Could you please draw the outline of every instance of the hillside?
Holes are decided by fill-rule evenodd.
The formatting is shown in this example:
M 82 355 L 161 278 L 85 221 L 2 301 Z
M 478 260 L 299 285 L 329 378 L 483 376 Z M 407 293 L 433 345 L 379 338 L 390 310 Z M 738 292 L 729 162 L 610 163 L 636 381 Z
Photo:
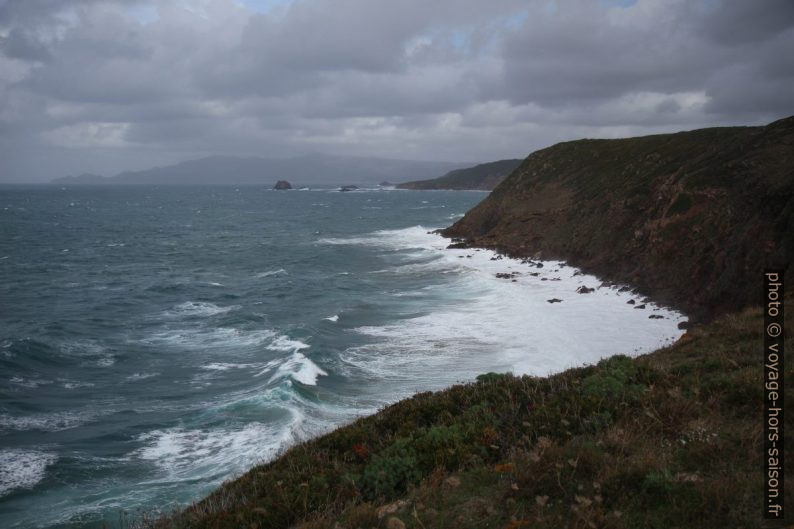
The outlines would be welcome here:
M 794 253 L 794 116 L 763 127 L 716 128 L 627 139 L 568 141 L 533 153 L 482 202 L 442 233 L 461 240 L 460 244 L 496 248 L 512 256 L 561 259 L 609 280 L 628 283 L 658 300 L 684 309 L 695 319 L 758 303 L 758 286 L 764 266 L 788 267 Z
M 315 440 L 296 446 L 273 462 L 256 467 L 182 513 L 151 522 L 147 527 L 348 529 L 363 528 L 561 528 L 761 527 L 762 490 L 761 433 L 762 366 L 757 351 L 762 340 L 763 318 L 759 309 L 750 309 L 690 331 L 673 346 L 636 359 L 617 356 L 590 367 L 575 369 L 547 378 L 486 374 L 475 383 L 455 386 L 442 392 L 419 394 Z M 787 487 L 786 509 L 794 509 L 794 489 Z M 794 311 L 789 311 L 786 329 L 794 329 Z M 794 407 L 794 394 L 787 392 L 786 404 Z M 786 451 L 794 449 L 788 435 Z M 785 361 L 792 362 L 790 346 Z
M 409 177 L 427 178 L 460 167 L 460 163 L 418 161 L 315 154 L 292 158 L 277 158 L 214 156 L 181 162 L 177 164 L 138 171 L 126 171 L 112 177 L 104 178 L 94 175 L 58 178 L 51 182 L 58 185 L 262 185 L 272 187 L 277 180 L 286 179 L 301 185 L 334 185 L 345 184 L 374 185 L 385 180 L 402 180 Z
M 522 160 L 518 159 L 509 159 L 486 163 L 467 168 L 453 170 L 440 177 L 434 179 L 413 181 L 398 184 L 396 187 L 400 189 L 429 190 L 437 189 L 456 190 L 491 190 L 516 168 L 521 164 Z
M 787 267 L 791 263 L 794 149 L 794 117 L 763 127 L 721 128 L 620 140 L 583 140 L 564 143 L 533 153 L 480 204 L 445 232 L 460 244 L 493 247 L 514 255 L 565 259 L 613 281 L 627 282 L 700 317 L 699 322 L 671 346 L 637 358 L 618 356 L 545 378 L 487 373 L 473 383 L 416 395 L 322 437 L 295 446 L 273 462 L 258 466 L 182 512 L 142 523 L 144 527 L 351 529 L 518 528 L 762 527 L 763 365 L 759 356 L 764 328 L 760 303 L 763 266 Z M 787 311 L 785 362 L 792 366 L 791 330 L 794 326 L 794 311 Z M 794 510 L 794 489 L 789 486 L 783 500 L 788 511 Z M 784 398 L 789 409 L 794 403 L 790 390 Z M 783 451 L 794 448 L 788 435 Z

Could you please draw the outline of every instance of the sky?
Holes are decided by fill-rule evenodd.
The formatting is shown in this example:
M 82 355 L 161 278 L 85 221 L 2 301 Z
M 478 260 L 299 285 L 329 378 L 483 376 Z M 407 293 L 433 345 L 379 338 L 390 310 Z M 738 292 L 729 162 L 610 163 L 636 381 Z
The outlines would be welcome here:
M 59 176 L 89 172 L 107 176 L 209 155 L 292 156 L 313 153 L 475 163 L 524 156 L 537 149 L 577 137 L 612 138 L 726 125 L 759 125 L 794 114 L 794 2 L 786 0 L 293 0 L 0 0 L 0 182 L 43 182 Z

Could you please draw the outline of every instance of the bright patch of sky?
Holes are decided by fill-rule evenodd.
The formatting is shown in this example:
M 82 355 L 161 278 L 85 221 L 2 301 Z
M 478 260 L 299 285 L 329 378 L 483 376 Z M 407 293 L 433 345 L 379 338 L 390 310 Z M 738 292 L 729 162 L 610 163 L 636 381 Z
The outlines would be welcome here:
M 238 5 L 259 13 L 267 13 L 277 8 L 288 6 L 294 0 L 237 0 Z

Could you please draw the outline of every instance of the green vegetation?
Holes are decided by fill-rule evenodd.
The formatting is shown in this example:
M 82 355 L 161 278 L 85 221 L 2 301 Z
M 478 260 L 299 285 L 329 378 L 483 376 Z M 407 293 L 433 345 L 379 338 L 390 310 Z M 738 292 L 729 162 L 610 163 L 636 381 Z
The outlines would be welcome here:
M 434 528 L 649 528 L 762 527 L 763 318 L 757 304 L 764 267 L 790 268 L 794 241 L 794 117 L 763 127 L 721 128 L 620 140 L 583 140 L 564 143 L 533 153 L 484 200 L 444 234 L 473 245 L 497 248 L 512 255 L 564 259 L 613 281 L 625 281 L 700 318 L 700 323 L 673 345 L 636 359 L 620 356 L 545 378 L 486 373 L 473 382 L 435 393 L 421 393 L 319 438 L 294 447 L 274 461 L 255 468 L 184 511 L 140 524 L 149 528 L 429 529 Z M 784 500 L 787 512 L 794 512 L 794 487 L 788 486 Z M 794 410 L 794 393 L 787 391 L 786 406 Z M 791 346 L 785 350 L 785 363 L 792 366 Z M 784 451 L 792 452 L 792 435 L 787 436 Z M 785 328 L 794 329 L 791 310 Z
M 560 259 L 612 281 L 628 283 L 657 300 L 683 309 L 694 319 L 702 319 L 758 303 L 758 281 L 765 267 L 788 268 L 794 248 L 794 116 L 763 127 L 726 127 L 625 139 L 568 141 L 533 153 L 484 200 L 443 233 L 473 246 L 494 248 L 516 257 Z
M 761 463 L 762 363 L 759 354 L 763 325 L 761 311 L 751 308 L 689 331 L 677 344 L 635 359 L 617 355 L 591 367 L 574 369 L 546 378 L 494 374 L 481 375 L 476 382 L 435 393 L 422 393 L 322 437 L 294 447 L 277 460 L 255 468 L 182 513 L 149 524 L 154 527 L 249 528 L 297 527 L 303 529 L 336 528 L 445 528 L 596 527 L 600 528 L 753 527 L 761 526 Z M 792 487 L 787 488 L 786 509 L 794 509 Z M 794 394 L 787 392 L 787 407 L 794 410 Z M 786 350 L 786 362 L 792 366 L 791 348 Z M 794 329 L 794 318 L 788 317 L 787 329 Z M 785 450 L 792 450 L 790 435 Z
M 474 167 L 450 171 L 442 177 L 426 180 L 408 182 L 396 185 L 401 189 L 417 189 L 428 190 L 437 189 L 460 190 L 490 190 L 497 186 L 502 180 L 521 164 L 523 160 L 517 159 L 509 159 L 476 165 Z

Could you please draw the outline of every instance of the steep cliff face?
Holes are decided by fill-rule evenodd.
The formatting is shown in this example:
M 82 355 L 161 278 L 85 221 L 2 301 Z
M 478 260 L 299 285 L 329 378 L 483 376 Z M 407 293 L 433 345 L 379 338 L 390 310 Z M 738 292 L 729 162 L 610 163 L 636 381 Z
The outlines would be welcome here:
M 763 267 L 789 268 L 794 252 L 794 116 L 763 127 L 729 127 L 615 140 L 582 140 L 566 142 L 533 153 L 481 203 L 443 233 L 471 245 L 495 248 L 511 255 L 563 260 L 613 281 L 626 282 L 661 301 L 683 309 L 698 319 L 760 302 Z

